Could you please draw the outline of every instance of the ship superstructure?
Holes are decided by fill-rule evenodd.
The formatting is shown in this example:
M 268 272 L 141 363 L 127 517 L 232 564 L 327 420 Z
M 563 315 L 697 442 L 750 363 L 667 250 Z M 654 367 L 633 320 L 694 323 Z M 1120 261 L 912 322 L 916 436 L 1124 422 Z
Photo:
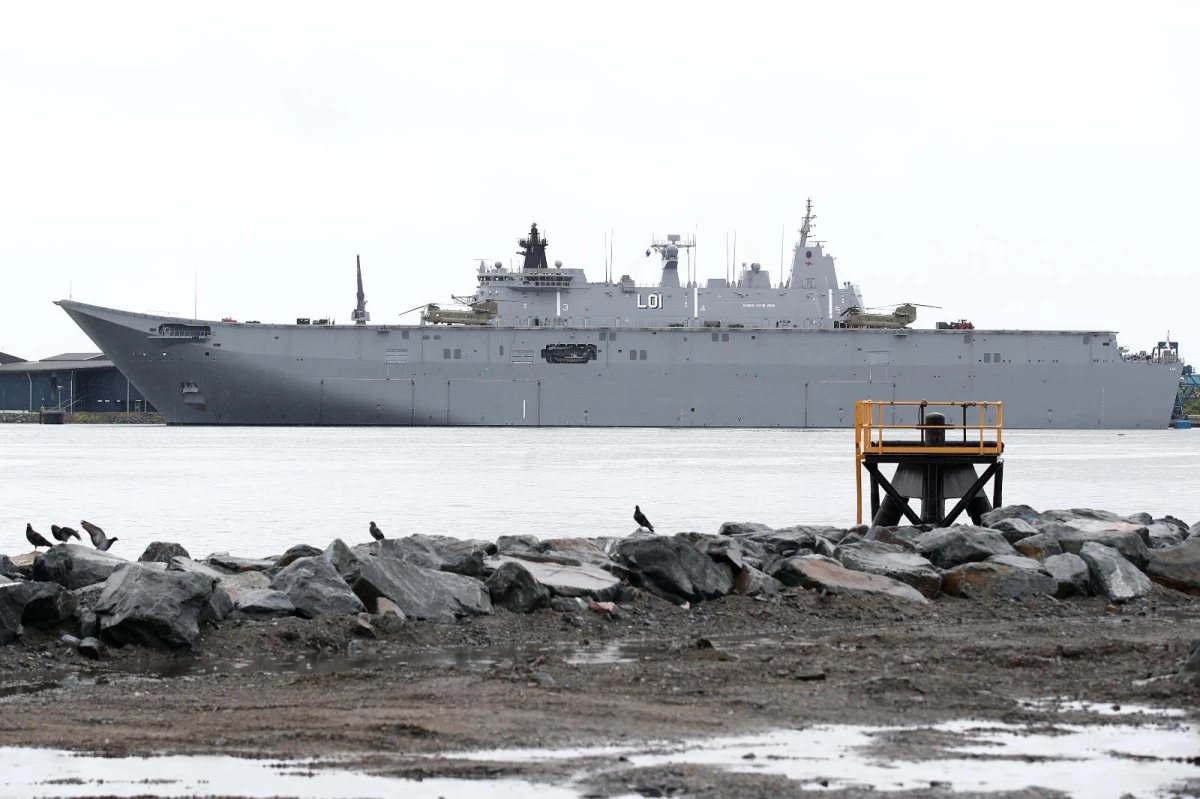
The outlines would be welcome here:
M 1006 427 L 1093 428 L 1163 427 L 1170 414 L 1181 364 L 1126 357 L 1112 331 L 977 330 L 964 321 L 916 330 L 916 306 L 907 303 L 886 314 L 870 313 L 856 284 L 839 282 L 833 259 L 811 235 L 814 219 L 810 202 L 787 273 L 777 282 L 757 263 L 746 264 L 734 280 L 680 278 L 680 258 L 695 245 L 689 237 L 671 235 L 650 245 L 661 261 L 661 279 L 656 286 L 637 286 L 629 276 L 590 282 L 582 269 L 547 260 L 548 243 L 535 224 L 520 241 L 521 268 L 481 262 L 475 291 L 456 307 L 427 306 L 418 325 L 370 325 L 360 269 L 352 324 L 241 324 L 138 314 L 63 300 L 58 303 L 173 424 L 851 427 L 855 400 L 987 399 L 1004 401 Z

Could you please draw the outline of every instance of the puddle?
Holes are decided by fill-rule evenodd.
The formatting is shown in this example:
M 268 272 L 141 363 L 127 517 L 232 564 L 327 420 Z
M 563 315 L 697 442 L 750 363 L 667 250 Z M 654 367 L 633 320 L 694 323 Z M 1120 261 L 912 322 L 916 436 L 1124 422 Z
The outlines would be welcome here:
M 514 780 L 427 779 L 419 781 L 370 775 L 340 770 L 313 770 L 305 762 L 250 760 L 228 757 L 198 757 L 104 758 L 53 750 L 4 747 L 0 749 L 0 798 L 113 796 L 118 797 L 152 796 L 159 797 L 229 796 L 259 798 L 286 796 L 307 799 L 335 799 L 403 796 L 407 799 L 435 799 L 448 796 L 511 799 L 530 797 L 537 799 L 578 799 L 576 791 Z
M 1166 709 L 1137 705 L 1089 702 L 1081 700 L 1070 700 L 1063 697 L 1024 701 L 1020 703 L 1021 707 L 1039 711 L 1080 712 L 1113 717 L 1142 717 L 1162 719 L 1173 718 L 1183 718 L 1187 713 L 1180 709 Z
M 554 750 L 540 749 L 483 751 L 446 757 L 502 762 L 581 761 L 597 757 L 610 769 L 613 757 L 622 756 L 632 768 L 703 764 L 733 771 L 781 774 L 814 789 L 870 788 L 879 791 L 923 790 L 937 785 L 955 791 L 1015 791 L 1030 787 L 1051 788 L 1082 799 L 1153 796 L 1184 779 L 1200 777 L 1200 728 L 1187 724 L 1040 725 L 1036 726 L 960 721 L 921 727 L 873 727 L 830 725 L 690 743 Z

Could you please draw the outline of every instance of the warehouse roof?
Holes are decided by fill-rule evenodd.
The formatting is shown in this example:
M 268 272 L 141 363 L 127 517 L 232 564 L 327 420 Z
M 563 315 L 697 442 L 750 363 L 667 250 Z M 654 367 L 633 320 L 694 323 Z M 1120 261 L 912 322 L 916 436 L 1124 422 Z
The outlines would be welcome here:
M 94 370 L 109 368 L 115 368 L 113 363 L 101 353 L 65 353 L 33 362 L 27 362 L 21 361 L 0 365 L 0 374 L 48 373 L 48 372 Z
M 11 363 L 19 363 L 24 362 L 24 359 L 0 351 L 0 365 L 3 365 Z

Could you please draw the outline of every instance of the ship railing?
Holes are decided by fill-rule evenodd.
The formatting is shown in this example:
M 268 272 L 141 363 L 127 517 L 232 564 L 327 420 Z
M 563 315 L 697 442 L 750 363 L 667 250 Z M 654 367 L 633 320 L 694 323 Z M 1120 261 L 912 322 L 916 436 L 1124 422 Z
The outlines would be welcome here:
M 1003 407 L 1001 401 L 897 401 L 859 400 L 855 409 L 856 462 L 861 462 L 864 455 L 977 455 L 994 456 L 1002 454 Z M 943 424 L 925 424 L 927 409 L 946 409 L 947 422 Z M 896 423 L 897 410 L 915 408 L 917 412 L 915 424 Z M 916 434 L 916 438 L 896 438 L 905 433 Z M 891 411 L 892 421 L 885 421 L 885 411 Z M 941 431 L 935 438 L 927 434 L 929 430 Z M 951 415 L 962 420 L 960 424 L 950 421 Z

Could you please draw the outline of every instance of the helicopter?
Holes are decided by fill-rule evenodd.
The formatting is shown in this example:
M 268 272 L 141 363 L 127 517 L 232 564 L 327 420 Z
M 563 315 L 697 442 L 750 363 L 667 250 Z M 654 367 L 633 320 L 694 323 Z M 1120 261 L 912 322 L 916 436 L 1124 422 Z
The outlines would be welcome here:
M 851 306 L 842 311 L 840 320 L 835 320 L 834 326 L 845 328 L 878 328 L 895 329 L 904 328 L 916 321 L 917 314 L 916 307 L 935 308 L 940 309 L 940 306 L 906 303 L 877 306 L 866 308 Z M 891 313 L 871 313 L 867 311 L 894 308 Z

